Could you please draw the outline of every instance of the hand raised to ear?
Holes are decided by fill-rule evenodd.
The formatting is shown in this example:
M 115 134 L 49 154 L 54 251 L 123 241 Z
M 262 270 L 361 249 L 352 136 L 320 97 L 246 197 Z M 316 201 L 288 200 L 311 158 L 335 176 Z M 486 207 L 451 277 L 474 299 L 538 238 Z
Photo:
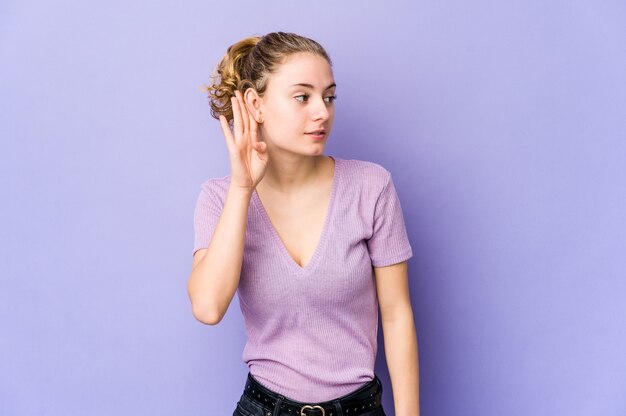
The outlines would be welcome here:
M 233 127 L 232 132 L 225 116 L 221 115 L 219 117 L 229 154 L 231 169 L 231 185 L 253 190 L 263 177 L 269 160 L 266 143 L 258 140 L 258 123 L 248 110 L 241 93 L 237 90 L 231 100 L 233 115 Z

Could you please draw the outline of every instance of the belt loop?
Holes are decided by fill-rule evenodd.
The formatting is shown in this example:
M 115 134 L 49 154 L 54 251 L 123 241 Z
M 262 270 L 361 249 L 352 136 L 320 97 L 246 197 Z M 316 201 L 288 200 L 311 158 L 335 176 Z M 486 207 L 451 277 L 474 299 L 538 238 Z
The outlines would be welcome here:
M 343 416 L 343 413 L 341 405 L 339 400 L 334 400 L 333 402 L 337 411 L 337 416 Z
M 281 412 L 281 406 L 283 399 L 284 401 L 284 396 L 282 395 L 278 395 L 278 399 L 276 401 L 272 416 L 280 416 Z

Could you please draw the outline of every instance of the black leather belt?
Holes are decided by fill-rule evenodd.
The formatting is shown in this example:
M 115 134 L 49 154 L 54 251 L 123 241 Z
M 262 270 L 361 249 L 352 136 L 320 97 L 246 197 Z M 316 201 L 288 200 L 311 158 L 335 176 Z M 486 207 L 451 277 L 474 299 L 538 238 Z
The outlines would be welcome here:
M 375 375 L 375 378 L 360 388 L 353 392 L 333 400 L 315 403 L 306 403 L 291 400 L 270 390 L 255 380 L 252 375 L 248 373 L 244 394 L 254 401 L 261 405 L 274 409 L 274 414 L 278 415 L 303 416 L 356 416 L 373 410 L 381 407 L 382 389 L 382 385 L 379 378 Z M 277 413 L 275 412 L 277 408 L 281 410 Z

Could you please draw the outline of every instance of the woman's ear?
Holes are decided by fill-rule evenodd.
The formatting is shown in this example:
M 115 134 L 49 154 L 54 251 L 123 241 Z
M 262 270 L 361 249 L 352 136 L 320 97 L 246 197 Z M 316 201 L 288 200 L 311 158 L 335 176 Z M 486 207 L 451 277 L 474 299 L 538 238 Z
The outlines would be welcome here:
M 243 97 L 248 111 L 253 117 L 258 124 L 263 123 L 263 117 L 261 109 L 261 98 L 257 92 L 254 88 L 248 88 L 245 92 L 244 97 Z

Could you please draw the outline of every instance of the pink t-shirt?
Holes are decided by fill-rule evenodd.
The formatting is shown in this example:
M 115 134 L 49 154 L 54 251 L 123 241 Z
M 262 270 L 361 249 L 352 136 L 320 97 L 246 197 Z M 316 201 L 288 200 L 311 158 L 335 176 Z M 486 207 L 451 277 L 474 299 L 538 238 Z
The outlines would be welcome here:
M 255 378 L 270 389 L 293 400 L 311 403 L 325 401 L 352 392 L 373 379 L 377 349 L 378 307 L 373 268 L 395 264 L 410 259 L 412 253 L 399 200 L 389 171 L 373 162 L 333 157 L 335 164 L 330 203 L 319 243 L 309 263 L 303 268 L 293 260 L 273 227 L 257 193 L 253 192 L 249 209 L 241 276 L 237 292 L 248 338 L 241 357 Z M 193 251 L 207 247 L 220 215 L 229 185 L 230 176 L 206 180 L 202 185 L 194 215 L 195 242 Z

